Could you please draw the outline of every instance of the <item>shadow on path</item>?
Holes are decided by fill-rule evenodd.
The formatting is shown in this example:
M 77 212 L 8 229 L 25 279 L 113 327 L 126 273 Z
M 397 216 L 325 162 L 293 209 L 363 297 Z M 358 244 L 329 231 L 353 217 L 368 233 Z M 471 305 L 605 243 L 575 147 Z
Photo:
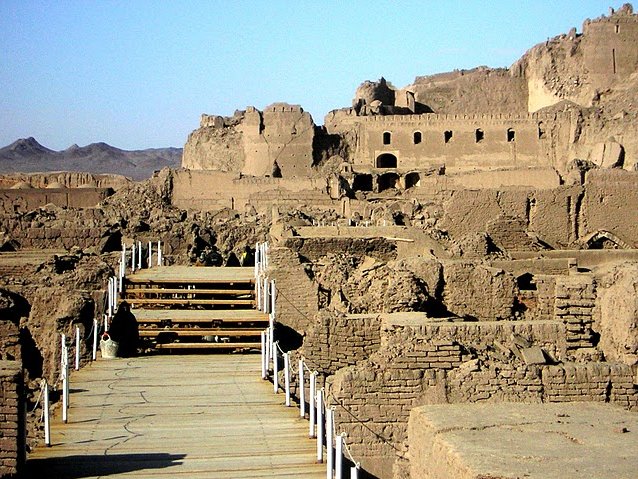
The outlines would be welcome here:
M 185 458 L 187 454 L 149 453 L 134 454 L 92 455 L 77 455 L 56 457 L 40 459 L 35 458 L 27 461 L 25 468 L 25 477 L 29 478 L 48 477 L 62 479 L 76 479 L 110 475 L 145 470 L 161 469 L 182 464 L 181 460 Z

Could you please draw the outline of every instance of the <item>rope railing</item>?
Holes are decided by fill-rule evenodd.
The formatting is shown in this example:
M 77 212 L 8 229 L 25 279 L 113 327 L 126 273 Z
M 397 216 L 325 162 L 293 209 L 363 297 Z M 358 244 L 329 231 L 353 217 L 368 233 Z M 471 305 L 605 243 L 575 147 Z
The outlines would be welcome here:
M 306 358 L 300 358 L 296 370 L 292 365 L 290 359 L 290 352 L 282 349 L 278 341 L 272 341 L 272 330 L 269 326 L 261 335 L 261 379 L 268 379 L 268 375 L 272 369 L 273 390 L 276 395 L 280 390 L 279 377 L 279 358 L 283 357 L 283 368 L 285 400 L 285 406 L 290 407 L 292 402 L 290 385 L 292 375 L 298 375 L 298 400 L 300 417 L 306 418 L 306 400 L 305 393 L 306 377 L 308 377 L 309 391 L 308 405 L 309 433 L 309 438 L 316 438 L 317 450 L 317 462 L 324 463 L 324 449 L 325 451 L 326 475 L 328 479 L 343 479 L 344 459 L 350 461 L 353 465 L 350 469 L 350 479 L 357 479 L 361 468 L 360 463 L 355 460 L 346 441 L 346 432 L 338 432 L 335 421 L 335 406 L 329 405 L 326 400 L 325 389 L 317 387 L 317 381 L 318 371 L 309 369 Z

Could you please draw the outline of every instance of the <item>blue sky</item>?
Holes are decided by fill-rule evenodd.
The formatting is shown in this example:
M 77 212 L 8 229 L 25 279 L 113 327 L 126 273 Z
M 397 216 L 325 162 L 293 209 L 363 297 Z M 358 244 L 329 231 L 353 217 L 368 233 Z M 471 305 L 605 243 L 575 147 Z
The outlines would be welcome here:
M 240 0 L 208 1 L 83 0 L 63 1 L 0 0 L 0 147 L 30 135 L 54 150 L 101 141 L 126 149 L 184 145 L 188 134 L 198 126 L 200 113 L 228 115 L 251 104 L 260 108 L 277 101 L 299 104 L 313 115 L 316 124 L 322 124 L 324 115 L 332 109 L 350 105 L 356 87 L 364 80 L 376 80 L 382 75 L 398 87 L 410 84 L 416 76 L 478 66 L 507 67 L 535 44 L 576 27 L 580 33 L 583 20 L 607 14 L 609 6 L 621 7 L 607 0 L 439 1 L 346 1 L 244 1 Z

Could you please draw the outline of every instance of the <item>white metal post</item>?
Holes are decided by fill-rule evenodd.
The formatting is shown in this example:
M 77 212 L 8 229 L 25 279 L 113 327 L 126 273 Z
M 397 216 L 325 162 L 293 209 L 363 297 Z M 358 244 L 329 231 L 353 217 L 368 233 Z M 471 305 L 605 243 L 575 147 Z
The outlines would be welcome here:
M 290 362 L 289 351 L 284 354 L 284 376 L 285 398 L 285 403 L 286 407 L 291 407 L 290 379 Z
M 326 407 L 325 412 L 326 440 L 326 465 L 327 463 L 326 472 L 326 479 L 332 479 L 333 475 L 334 465 L 334 457 L 332 452 L 333 436 L 334 434 L 332 416 L 333 418 L 334 411 L 332 408 Z
M 263 281 L 263 300 L 264 310 L 262 310 L 266 313 L 269 313 L 269 283 L 268 278 L 264 278 Z
M 352 467 L 351 466 L 350 479 L 358 479 L 358 472 L 360 468 L 360 467 L 358 464 Z
M 304 369 L 304 362 L 301 358 L 298 363 L 299 377 L 298 383 L 299 391 L 299 395 L 300 417 L 305 419 L 305 392 Z
M 267 379 L 267 374 L 266 370 L 267 366 L 266 335 L 266 331 L 261 331 L 261 375 L 262 379 Z
M 148 246 L 148 259 L 147 266 L 148 268 L 152 268 L 152 243 L 153 242 L 149 241 Z
M 278 363 L 277 342 L 273 342 L 273 385 L 274 393 L 277 394 L 278 392 Z
M 309 398 L 309 437 L 315 437 L 316 433 L 315 425 L 316 421 L 315 399 L 316 393 L 316 383 L 317 371 L 310 373 Z
M 323 460 L 323 438 L 324 432 L 323 409 L 323 388 L 317 391 L 316 398 L 317 428 L 317 462 L 322 464 Z
M 108 320 L 108 315 L 104 314 L 104 330 L 105 332 L 108 331 L 108 325 L 109 327 Z
M 123 278 L 124 274 L 123 272 L 124 268 L 123 263 L 120 263 L 119 268 L 117 280 L 118 284 L 118 288 L 117 289 L 118 293 L 121 293 L 123 290 Z
M 113 302 L 112 297 L 112 282 L 110 277 L 109 276 L 107 289 L 108 291 L 107 298 L 108 304 L 107 313 L 109 316 L 112 315 L 112 306 Z
M 131 247 L 131 271 L 134 272 L 135 272 L 136 266 L 135 267 L 136 259 L 136 246 L 134 241 Z
M 162 241 L 158 240 L 157 253 L 157 264 L 158 266 L 162 266 L 163 258 L 161 246 L 161 242 Z
M 98 323 L 97 319 L 94 319 L 93 324 L 93 339 L 92 356 L 92 360 L 95 361 L 96 360 L 97 348 L 98 327 Z
M 258 276 L 256 279 L 256 287 L 257 305 L 257 309 L 262 312 L 262 305 L 261 284 L 261 280 Z
M 342 479 L 343 461 L 343 447 L 344 437 L 343 433 L 335 436 L 335 479 Z
M 66 346 L 66 336 L 63 332 L 61 335 L 61 361 L 60 363 L 63 368 L 64 365 L 64 353 Z
M 266 328 L 266 340 L 265 355 L 266 353 L 265 364 L 267 374 L 270 368 L 270 364 L 272 357 L 272 346 L 270 338 L 271 338 L 270 333 L 270 328 Z
M 64 359 L 64 363 L 62 369 L 62 384 L 63 392 L 62 390 L 63 399 L 62 414 L 64 423 L 68 422 L 68 385 L 69 380 L 68 359 L 68 348 L 65 346 L 63 355 Z
M 142 242 L 140 241 L 138 241 L 138 263 L 137 268 L 141 270 L 142 268 Z
M 76 326 L 75 347 L 75 370 L 77 371 L 79 370 L 80 360 L 80 330 L 79 326 Z
M 122 275 L 125 275 L 126 263 L 126 244 L 122 244 L 121 260 L 122 270 Z
M 49 399 L 49 391 L 47 381 L 43 379 L 43 409 L 45 436 L 45 443 L 46 447 L 51 445 L 50 434 L 50 422 Z

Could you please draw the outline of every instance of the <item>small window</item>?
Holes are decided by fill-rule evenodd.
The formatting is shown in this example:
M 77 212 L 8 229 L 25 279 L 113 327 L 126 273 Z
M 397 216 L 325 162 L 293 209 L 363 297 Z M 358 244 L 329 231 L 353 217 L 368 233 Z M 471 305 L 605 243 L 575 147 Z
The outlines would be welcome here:
M 484 133 L 482 129 L 479 128 L 475 130 L 475 137 L 476 143 L 479 143 L 483 141 L 484 137 Z
M 450 142 L 453 136 L 453 132 L 450 130 L 444 132 L 444 141 L 446 144 Z
M 508 128 L 507 133 L 507 142 L 514 142 L 515 140 L 515 132 L 512 128 Z
M 384 132 L 383 135 L 383 144 L 386 145 L 390 145 L 391 143 L 391 132 Z
M 546 135 L 545 128 L 543 122 L 539 122 L 538 125 L 538 138 L 540 139 L 544 139 Z
M 616 24 L 615 27 L 615 33 L 618 34 L 619 32 L 619 24 Z
M 413 135 L 413 140 L 414 144 L 420 144 L 422 141 L 422 133 L 419 131 L 415 131 Z

